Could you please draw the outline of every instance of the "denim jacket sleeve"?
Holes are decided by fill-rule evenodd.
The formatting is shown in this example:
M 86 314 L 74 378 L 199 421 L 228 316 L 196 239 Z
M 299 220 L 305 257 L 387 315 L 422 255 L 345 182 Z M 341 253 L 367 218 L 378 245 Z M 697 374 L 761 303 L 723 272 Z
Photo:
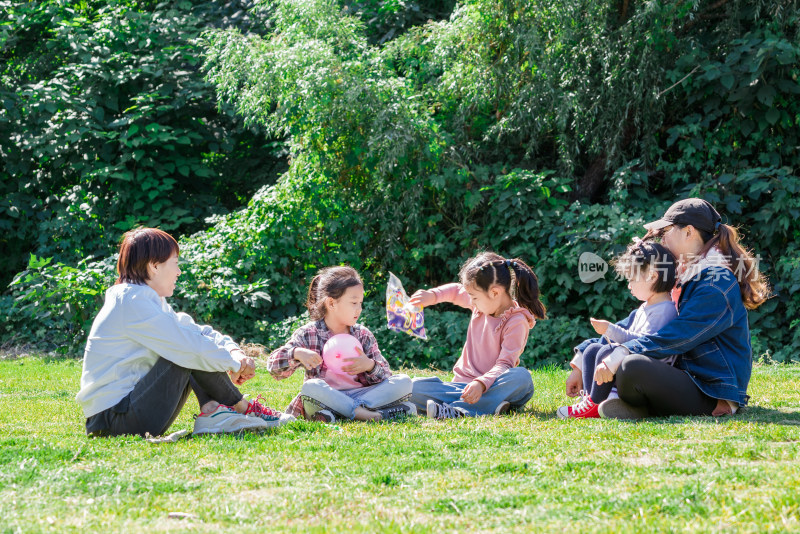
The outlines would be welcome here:
M 692 296 L 684 301 L 678 316 L 654 334 L 637 338 L 623 344 L 631 353 L 642 354 L 653 358 L 660 359 L 675 355 L 684 354 L 728 329 L 733 323 L 733 312 L 729 301 L 725 293 L 719 286 L 703 281 L 693 291 Z

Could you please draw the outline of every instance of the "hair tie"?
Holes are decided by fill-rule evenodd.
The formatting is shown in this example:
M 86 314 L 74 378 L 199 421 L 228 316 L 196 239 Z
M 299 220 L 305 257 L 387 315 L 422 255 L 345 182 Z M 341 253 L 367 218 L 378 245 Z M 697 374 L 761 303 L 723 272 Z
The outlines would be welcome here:
M 506 266 L 510 271 L 511 269 L 511 264 L 510 260 L 506 259 L 505 258 L 504 262 Z
M 719 228 L 720 227 L 722 223 L 719 221 L 715 223 L 714 233 L 718 232 Z

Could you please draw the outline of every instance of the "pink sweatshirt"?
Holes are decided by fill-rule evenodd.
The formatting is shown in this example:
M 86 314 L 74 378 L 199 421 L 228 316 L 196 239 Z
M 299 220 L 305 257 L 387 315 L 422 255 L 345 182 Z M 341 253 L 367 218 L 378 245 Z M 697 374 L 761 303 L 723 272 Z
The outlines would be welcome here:
M 432 289 L 436 299 L 436 303 L 447 302 L 472 310 L 472 316 L 469 324 L 466 341 L 460 358 L 454 368 L 454 382 L 467 383 L 476 380 L 481 382 L 487 391 L 502 373 L 519 364 L 519 358 L 525 347 L 530 329 L 535 325 L 535 319 L 529 311 L 516 303 L 499 317 L 488 316 L 473 308 L 468 294 L 461 284 L 451 283 Z

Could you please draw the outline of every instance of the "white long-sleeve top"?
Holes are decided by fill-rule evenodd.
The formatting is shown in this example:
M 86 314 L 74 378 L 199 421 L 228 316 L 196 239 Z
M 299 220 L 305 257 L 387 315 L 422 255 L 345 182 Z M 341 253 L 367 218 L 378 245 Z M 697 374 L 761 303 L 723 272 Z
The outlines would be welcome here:
M 239 346 L 228 336 L 224 336 L 210 327 L 196 324 L 190 316 L 184 313 L 176 313 L 163 297 L 147 285 L 121 283 L 107 289 L 104 305 L 94 320 L 85 349 L 80 390 L 76 396 L 87 418 L 115 405 L 133 390 L 138 381 L 154 366 L 160 356 L 182 367 L 197 370 L 223 372 L 240 370 L 240 364 L 230 353 Z

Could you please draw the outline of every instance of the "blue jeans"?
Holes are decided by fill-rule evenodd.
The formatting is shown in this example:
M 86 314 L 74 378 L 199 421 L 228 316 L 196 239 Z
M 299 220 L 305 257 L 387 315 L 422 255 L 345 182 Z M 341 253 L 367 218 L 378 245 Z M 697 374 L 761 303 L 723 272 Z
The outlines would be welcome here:
M 437 377 L 415 378 L 413 382 L 413 388 L 410 401 L 415 404 L 420 413 L 425 413 L 428 399 L 439 403 L 446 403 L 453 407 L 463 409 L 469 416 L 476 416 L 492 414 L 503 401 L 508 401 L 513 409 L 520 409 L 530 400 L 534 392 L 534 388 L 530 372 L 526 368 L 516 367 L 508 370 L 499 376 L 490 388 L 482 396 L 476 404 L 469 404 L 459 399 L 468 383 L 450 382 L 443 382 Z
M 311 399 L 320 406 L 304 408 L 307 417 L 311 416 L 319 409 L 328 409 L 340 416 L 352 420 L 355 416 L 355 410 L 359 405 L 371 410 L 384 407 L 403 400 L 411 394 L 412 382 L 408 375 L 398 374 L 389 377 L 378 384 L 370 386 L 343 390 L 335 389 L 321 379 L 310 379 L 304 382 L 301 388 L 300 394 Z

